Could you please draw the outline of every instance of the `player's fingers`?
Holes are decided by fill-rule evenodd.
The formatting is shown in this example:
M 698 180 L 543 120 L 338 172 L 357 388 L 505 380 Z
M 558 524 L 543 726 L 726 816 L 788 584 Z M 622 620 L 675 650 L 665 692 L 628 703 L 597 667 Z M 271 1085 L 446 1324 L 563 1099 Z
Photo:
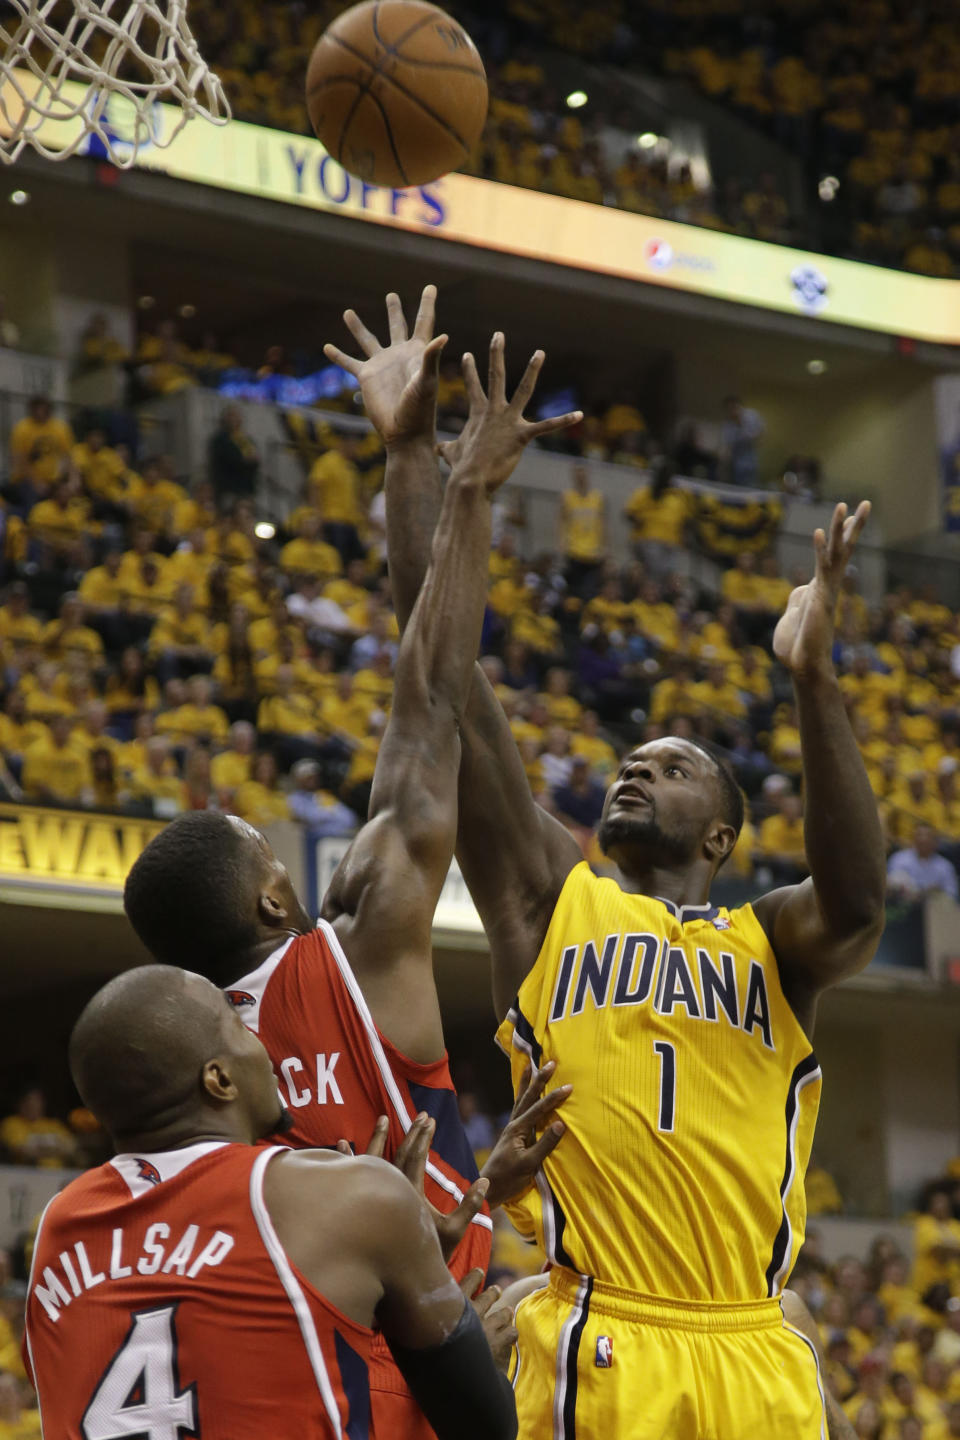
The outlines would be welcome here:
M 570 427 L 580 423 L 584 419 L 583 412 L 578 410 L 561 416 L 530 424 L 527 428 L 525 438 L 532 439 Z
M 413 1123 L 398 1147 L 393 1162 L 417 1188 L 421 1189 L 426 1160 L 435 1127 L 433 1120 L 423 1111 Z
M 505 389 L 506 385 L 505 370 L 505 338 L 502 332 L 494 332 L 491 342 L 489 357 L 488 398 L 493 405 L 504 405 L 506 401 Z
M 435 385 L 439 378 L 439 369 L 441 357 L 449 338 L 445 333 L 430 341 L 423 353 L 421 368 L 421 381 L 427 385 Z
M 839 502 L 836 506 L 831 520 L 827 548 L 827 556 L 829 564 L 835 564 L 841 559 L 844 527 L 848 511 L 847 505 L 843 502 Z
M 436 454 L 452 468 L 455 462 L 457 453 L 457 442 L 453 441 L 445 441 L 443 442 L 438 442 L 435 448 Z
M 557 1110 L 569 1097 L 572 1092 L 572 1085 L 567 1084 L 556 1088 L 544 1095 L 527 1109 L 522 1116 L 518 1117 L 522 1122 L 525 1131 L 538 1130 Z
M 486 397 L 480 380 L 475 358 L 471 352 L 466 352 L 462 359 L 462 370 L 471 411 L 485 405 Z
M 482 1208 L 486 1194 L 489 1188 L 489 1180 L 481 1178 L 472 1185 L 456 1209 L 451 1214 L 444 1216 L 442 1228 L 442 1239 L 445 1256 L 449 1256 L 460 1242 L 472 1221 Z
M 556 1069 L 555 1062 L 549 1061 L 537 1070 L 530 1063 L 525 1071 L 511 1116 L 511 1120 L 519 1118 L 524 1115 L 543 1093 L 547 1082 Z
M 408 340 L 408 330 L 400 297 L 394 292 L 390 292 L 386 297 L 386 305 L 388 320 L 390 344 L 400 344 Z
M 348 355 L 333 344 L 328 343 L 323 346 L 325 356 L 334 364 L 338 365 L 352 375 L 357 376 L 362 368 L 362 362 L 354 357 Z
M 469 1271 L 459 1282 L 460 1288 L 464 1296 L 468 1301 L 472 1301 L 483 1282 L 484 1272 L 482 1268 L 477 1267 Z
M 533 1173 L 540 1169 L 544 1160 L 559 1143 L 566 1131 L 566 1126 L 562 1120 L 556 1120 L 547 1128 L 534 1145 L 530 1146 L 526 1153 L 526 1157 Z
M 365 325 L 354 310 L 348 309 L 344 314 L 344 321 L 347 327 L 368 358 L 380 352 L 382 348 L 379 341 Z
M 500 1286 L 493 1285 L 474 1297 L 472 1303 L 479 1318 L 483 1319 L 501 1298 L 502 1292 Z M 509 1320 L 510 1315 L 506 1312 Z
M 366 1148 L 366 1155 L 382 1158 L 385 1154 L 386 1142 L 389 1130 L 389 1119 L 385 1116 L 380 1116 L 377 1121 L 371 1139 Z
M 854 515 L 846 520 L 843 530 L 843 544 L 845 556 L 848 556 L 855 546 L 869 518 L 872 508 L 871 502 L 863 501 L 858 506 Z
M 813 540 L 814 544 L 816 567 L 816 571 L 818 575 L 822 574 L 827 561 L 827 539 L 824 531 L 821 527 L 814 531 Z
M 531 358 L 511 401 L 511 406 L 520 416 L 524 412 L 534 392 L 539 375 L 545 360 L 545 353 L 541 350 L 537 350 Z
M 422 294 L 414 328 L 414 337 L 423 341 L 429 341 L 433 335 L 435 319 L 437 292 L 437 287 L 431 284 L 424 287 Z
M 335 1149 L 341 1154 L 348 1157 L 352 1157 L 354 1152 L 349 1142 L 344 1139 L 342 1139 L 337 1142 Z

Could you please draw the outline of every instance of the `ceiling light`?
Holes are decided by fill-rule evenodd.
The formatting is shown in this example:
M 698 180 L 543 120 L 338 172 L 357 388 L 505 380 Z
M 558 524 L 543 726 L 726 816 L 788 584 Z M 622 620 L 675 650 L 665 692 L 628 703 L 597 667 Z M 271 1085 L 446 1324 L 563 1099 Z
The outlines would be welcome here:
M 156 302 L 153 296 L 145 294 L 138 297 L 137 302 L 138 308 L 142 310 L 148 310 L 153 308 Z
M 575 109 L 583 108 L 588 102 L 588 94 L 580 89 L 570 93 L 566 98 L 566 103 L 568 108 Z
M 193 318 L 197 314 L 196 306 L 191 303 L 184 303 L 178 307 L 178 314 L 180 318 L 187 319 Z
M 28 203 L 30 199 L 29 192 L 22 189 L 15 189 L 9 196 L 9 202 L 16 206 L 22 206 Z
M 832 175 L 826 175 L 821 178 L 818 185 L 818 192 L 820 199 L 826 202 L 831 202 L 835 199 L 840 187 L 840 183 L 837 177 Z
M 653 149 L 659 142 L 660 138 L 656 133 L 648 131 L 638 136 L 637 142 L 640 147 L 644 149 Z
M 806 364 L 806 368 L 809 374 L 813 376 L 821 376 L 827 371 L 828 367 L 826 362 L 819 358 L 815 358 L 809 360 Z
M 275 536 L 276 528 L 270 521 L 260 521 L 255 525 L 254 530 L 255 535 L 258 539 L 265 540 L 271 539 Z

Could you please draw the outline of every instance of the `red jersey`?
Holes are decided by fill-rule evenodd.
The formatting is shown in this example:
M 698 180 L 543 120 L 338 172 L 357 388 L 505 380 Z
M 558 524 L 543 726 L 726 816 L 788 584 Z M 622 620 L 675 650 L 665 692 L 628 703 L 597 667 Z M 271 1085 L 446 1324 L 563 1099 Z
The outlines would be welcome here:
M 378 1029 L 333 927 L 321 919 L 315 931 L 289 939 L 255 971 L 236 981 L 226 992 L 247 1026 L 257 1034 L 271 1057 L 282 1097 L 295 1123 L 282 1141 L 297 1148 L 332 1147 L 345 1138 L 362 1154 L 381 1114 L 391 1120 L 385 1155 L 391 1158 L 419 1112 L 427 1112 L 437 1123 L 425 1179 L 426 1198 L 444 1214 L 454 1210 L 479 1172 L 464 1131 L 446 1056 L 430 1064 L 419 1064 L 402 1055 Z M 452 1257 L 450 1268 L 458 1280 L 478 1266 L 487 1274 L 492 1244 L 492 1221 L 485 1205 Z M 407 1387 L 381 1336 L 374 1338 L 371 1389 L 409 1398 Z M 433 1435 L 410 1398 L 410 1419 L 401 1420 L 397 1411 L 377 1426 L 380 1413 L 374 1393 L 374 1428 L 384 1440 L 410 1440 Z
M 38 1230 L 27 1299 L 25 1348 L 39 1397 L 44 1434 L 59 1440 L 179 1440 L 202 1435 L 203 1440 L 366 1440 L 369 1417 L 368 1367 L 372 1332 L 339 1313 L 293 1266 L 280 1243 L 263 1200 L 263 1172 L 280 1149 L 209 1142 L 158 1154 L 120 1156 L 74 1181 L 48 1205 Z

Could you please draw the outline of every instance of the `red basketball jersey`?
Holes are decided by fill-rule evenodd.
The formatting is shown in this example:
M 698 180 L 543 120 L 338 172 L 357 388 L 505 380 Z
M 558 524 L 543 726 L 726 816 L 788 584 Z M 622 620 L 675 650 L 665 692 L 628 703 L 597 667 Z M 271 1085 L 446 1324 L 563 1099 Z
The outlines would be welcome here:
M 248 1027 L 257 1033 L 270 1056 L 295 1127 L 282 1140 L 293 1147 L 331 1147 L 344 1138 L 362 1154 L 381 1114 L 391 1120 L 385 1155 L 390 1159 L 418 1113 L 427 1112 L 437 1122 L 424 1185 L 428 1200 L 445 1214 L 454 1210 L 479 1172 L 463 1128 L 446 1056 L 431 1064 L 417 1064 L 400 1053 L 378 1029 L 333 927 L 321 919 L 316 930 L 288 940 L 255 971 L 235 982 L 226 992 Z M 459 1280 L 475 1267 L 489 1268 L 493 1227 L 486 1205 L 453 1255 L 450 1268 Z M 379 1335 L 373 1346 L 372 1388 L 404 1395 L 410 1393 Z M 425 1422 L 410 1434 L 432 1435 Z M 382 1440 L 404 1440 L 399 1434 Z
M 369 1419 L 369 1360 L 372 1332 L 342 1315 L 294 1268 L 279 1241 L 263 1200 L 263 1172 L 280 1149 L 213 1143 L 158 1154 L 121 1156 L 72 1182 L 46 1209 L 37 1235 L 27 1301 L 25 1349 L 38 1392 L 44 1433 L 59 1440 L 182 1440 L 199 1435 L 205 1440 L 367 1440 Z

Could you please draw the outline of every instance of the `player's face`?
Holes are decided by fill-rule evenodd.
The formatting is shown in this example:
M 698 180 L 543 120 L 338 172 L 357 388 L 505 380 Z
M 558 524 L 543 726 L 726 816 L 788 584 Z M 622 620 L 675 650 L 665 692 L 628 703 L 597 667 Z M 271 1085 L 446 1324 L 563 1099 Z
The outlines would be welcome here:
M 263 898 L 268 896 L 278 917 L 282 919 L 284 927 L 300 934 L 310 933 L 314 926 L 296 892 L 285 866 L 279 861 L 263 834 L 239 818 L 230 816 L 230 820 L 252 851 L 255 863 L 252 868 L 256 871 L 261 910 Z
M 603 851 L 624 868 L 629 869 L 631 853 L 636 857 L 639 850 L 660 863 L 688 862 L 698 855 L 717 814 L 717 783 L 712 762 L 695 746 L 674 736 L 646 743 L 626 755 L 613 782 L 607 793 L 598 834 Z

